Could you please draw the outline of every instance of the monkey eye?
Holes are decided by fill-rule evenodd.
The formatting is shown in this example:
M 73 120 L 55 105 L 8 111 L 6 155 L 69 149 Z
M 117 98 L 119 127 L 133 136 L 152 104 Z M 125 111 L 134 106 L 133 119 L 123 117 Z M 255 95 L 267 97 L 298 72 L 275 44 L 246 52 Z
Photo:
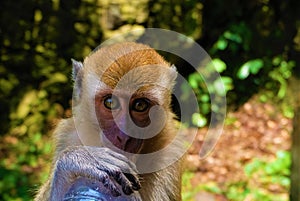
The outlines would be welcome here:
M 120 103 L 117 97 L 111 95 L 107 96 L 104 100 L 104 105 L 107 109 L 114 110 L 120 108 Z
M 150 104 L 148 99 L 142 98 L 138 98 L 140 99 L 135 99 L 132 104 L 132 110 L 133 110 L 137 112 L 142 112 L 146 111 L 149 108 Z

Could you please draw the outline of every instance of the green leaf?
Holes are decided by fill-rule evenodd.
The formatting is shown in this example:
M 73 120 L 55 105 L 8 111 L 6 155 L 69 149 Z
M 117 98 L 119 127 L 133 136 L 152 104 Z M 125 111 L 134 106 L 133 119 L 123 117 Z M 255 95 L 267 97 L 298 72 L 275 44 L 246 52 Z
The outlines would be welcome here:
M 225 87 L 225 91 L 227 92 L 233 89 L 234 88 L 232 78 L 227 76 L 222 76 L 221 78 L 223 82 Z
M 62 73 L 56 72 L 58 73 L 55 73 L 51 76 L 50 81 L 52 83 L 66 83 L 68 80 L 67 76 Z
M 224 33 L 224 37 L 237 43 L 241 43 L 242 41 L 242 39 L 240 35 L 238 34 L 227 31 Z
M 221 39 L 220 39 L 216 42 L 215 47 L 216 45 L 217 49 L 221 50 L 225 50 L 228 45 L 228 41 L 223 38 Z
M 247 62 L 250 67 L 250 72 L 253 74 L 257 74 L 261 68 L 262 68 L 264 64 L 262 60 L 260 59 L 256 59 L 254 60 L 250 60 L 249 63 Z
M 33 90 L 31 90 L 25 94 L 23 98 L 20 102 L 17 109 L 16 114 L 16 118 L 21 119 L 25 118 L 29 113 L 32 107 L 32 103 L 37 99 L 37 91 Z
M 199 75 L 196 74 L 191 74 L 188 79 L 188 81 L 192 88 L 198 88 L 198 80 L 197 76 Z
M 207 119 L 199 113 L 194 113 L 192 116 L 192 120 L 193 124 L 199 127 L 202 127 L 206 125 L 207 123 Z
M 217 72 L 220 73 L 224 71 L 225 69 L 226 71 L 226 67 L 227 67 L 225 62 L 220 59 L 216 58 L 217 59 L 213 59 L 212 62 Z
M 49 79 L 44 81 L 42 84 L 42 87 L 47 87 L 53 84 L 60 83 L 66 83 L 68 80 L 67 76 L 62 73 L 57 72 L 51 75 L 49 75 Z
M 199 96 L 199 100 L 202 102 L 209 102 L 210 100 L 209 94 L 203 94 Z
M 244 79 L 247 78 L 250 74 L 257 74 L 261 68 L 262 68 L 264 63 L 263 62 L 261 59 L 253 59 L 255 60 L 250 60 L 243 64 L 237 73 L 237 77 L 240 79 Z
M 250 73 L 249 66 L 247 65 L 243 65 L 239 70 L 237 73 L 237 77 L 240 79 L 244 79 L 248 77 Z
M 223 81 L 222 78 L 218 78 L 220 79 L 215 80 L 213 84 L 214 87 L 217 94 L 221 96 L 225 96 L 226 94 L 225 86 Z
M 254 159 L 253 161 L 247 164 L 244 168 L 245 174 L 248 176 L 250 176 L 259 169 L 264 167 L 265 165 L 265 163 L 257 159 Z
M 273 58 L 272 63 L 274 66 L 278 66 L 282 60 L 283 59 L 279 56 L 277 56 Z

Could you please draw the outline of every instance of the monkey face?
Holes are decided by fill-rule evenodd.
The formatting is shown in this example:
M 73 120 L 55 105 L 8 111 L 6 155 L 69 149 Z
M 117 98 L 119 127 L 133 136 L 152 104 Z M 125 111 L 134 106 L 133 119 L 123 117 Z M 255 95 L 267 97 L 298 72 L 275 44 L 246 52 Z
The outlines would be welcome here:
M 95 99 L 95 109 L 97 117 L 99 123 L 106 140 L 109 140 L 111 144 L 117 148 L 127 152 L 134 153 L 139 153 L 142 147 L 144 141 L 143 137 L 140 132 L 139 128 L 143 128 L 149 125 L 151 121 L 149 115 L 150 110 L 155 104 L 154 102 L 145 97 L 136 96 L 128 97 L 126 93 L 122 92 L 102 91 L 98 93 Z
M 95 52 L 85 59 L 83 66 L 80 66 L 82 74 L 78 73 L 76 83 L 83 86 L 74 87 L 80 93 L 75 97 L 79 97 L 75 110 L 80 135 L 82 135 L 82 139 L 89 139 L 89 136 L 98 136 L 100 127 L 101 146 L 106 146 L 118 152 L 124 152 L 136 154 L 141 153 L 151 153 L 157 149 L 151 139 L 158 135 L 163 136 L 163 130 L 169 117 L 170 113 L 171 90 L 177 75 L 176 69 L 172 67 L 158 54 L 147 46 L 129 43 L 119 46 L 118 44 L 110 47 L 104 47 Z M 83 144 L 96 144 L 92 138 Z M 148 148 L 144 149 L 147 140 Z M 114 51 L 115 47 L 119 51 Z M 77 117 L 76 114 L 82 114 Z M 149 148 L 153 146 L 153 150 Z

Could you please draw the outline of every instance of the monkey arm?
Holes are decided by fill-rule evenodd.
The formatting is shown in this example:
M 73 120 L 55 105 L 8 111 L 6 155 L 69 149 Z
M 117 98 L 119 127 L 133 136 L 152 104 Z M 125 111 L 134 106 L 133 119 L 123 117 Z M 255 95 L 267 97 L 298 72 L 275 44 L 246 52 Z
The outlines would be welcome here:
M 140 188 L 140 184 L 137 176 L 137 172 L 133 163 L 129 161 L 126 157 L 110 150 L 111 149 L 96 147 L 79 146 L 67 148 L 59 157 L 56 162 L 50 189 L 50 200 L 63 200 L 68 192 L 71 193 L 79 189 L 79 187 L 85 186 L 91 189 L 98 189 L 94 192 L 99 195 L 102 194 L 106 199 L 109 196 L 116 197 L 129 195 Z M 98 188 L 94 188 L 96 183 L 103 184 Z M 81 182 L 77 182 L 77 179 L 81 179 Z
M 39 190 L 37 194 L 34 199 L 34 201 L 48 201 L 50 196 L 49 193 L 50 193 L 49 188 L 50 190 L 50 183 L 51 183 L 49 179 L 48 179 Z

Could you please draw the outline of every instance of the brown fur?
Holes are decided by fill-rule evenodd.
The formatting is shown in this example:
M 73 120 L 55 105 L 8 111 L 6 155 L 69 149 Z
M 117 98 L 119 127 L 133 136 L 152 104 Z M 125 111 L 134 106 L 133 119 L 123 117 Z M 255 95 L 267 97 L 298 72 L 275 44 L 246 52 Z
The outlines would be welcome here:
M 130 42 L 128 43 L 123 43 L 101 48 L 94 53 L 87 57 L 84 61 L 83 75 L 82 98 L 74 109 L 74 116 L 84 120 L 89 131 L 85 133 L 98 133 L 97 122 L 94 116 L 90 116 L 93 112 L 93 107 L 91 107 L 93 97 L 89 97 L 87 91 L 93 91 L 95 86 L 90 86 L 91 80 L 88 75 L 96 75 L 100 81 L 104 83 L 111 88 L 115 88 L 122 76 L 131 70 L 137 68 L 138 70 L 131 75 L 121 86 L 124 91 L 131 92 L 132 86 L 129 85 L 133 83 L 143 87 L 134 93 L 143 96 L 155 101 L 165 109 L 167 117 L 167 121 L 165 126 L 161 133 L 150 139 L 145 140 L 145 145 L 140 153 L 151 153 L 159 150 L 166 146 L 173 146 L 167 151 L 162 153 L 159 160 L 150 161 L 153 163 L 163 163 L 169 158 L 180 156 L 182 145 L 181 140 L 175 138 L 176 132 L 174 116 L 170 108 L 171 95 L 169 90 L 161 86 L 172 88 L 175 77 L 171 72 L 169 76 L 164 73 L 170 69 L 170 65 L 159 55 L 152 49 L 145 45 Z M 141 187 L 139 191 L 143 200 L 148 201 L 181 201 L 181 159 L 166 168 L 157 172 L 140 175 Z M 58 126 L 53 136 L 57 140 L 56 145 L 56 152 L 54 158 L 54 164 L 58 155 L 69 146 L 82 145 L 78 135 L 78 131 L 76 130 L 73 118 L 62 120 Z M 43 185 L 35 199 L 37 201 L 49 200 L 49 193 L 51 186 L 51 175 L 50 179 Z M 151 71 L 143 66 L 156 64 L 161 68 L 153 68 L 156 70 Z M 97 146 L 104 146 L 101 141 Z M 171 145 L 170 142 L 175 139 L 175 142 Z M 161 83 L 159 86 L 154 83 Z

